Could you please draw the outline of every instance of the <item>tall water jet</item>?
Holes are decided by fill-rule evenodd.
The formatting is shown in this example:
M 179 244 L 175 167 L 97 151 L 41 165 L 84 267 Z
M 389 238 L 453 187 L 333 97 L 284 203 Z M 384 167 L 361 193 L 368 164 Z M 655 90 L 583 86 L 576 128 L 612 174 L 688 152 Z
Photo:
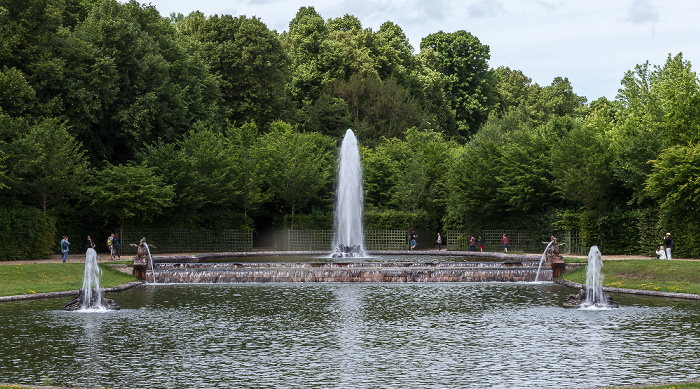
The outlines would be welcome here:
M 571 308 L 615 308 L 620 307 L 618 303 L 612 300 L 612 298 L 604 295 L 603 286 L 603 281 L 604 277 L 602 273 L 603 262 L 601 253 L 597 246 L 592 246 L 589 251 L 588 258 L 586 284 L 577 295 L 569 295 L 564 303 L 564 307 Z
M 82 288 L 74 299 L 69 303 L 64 306 L 64 309 L 71 311 L 83 309 L 103 309 L 116 310 L 121 308 L 112 300 L 103 298 L 100 283 L 101 270 L 98 265 L 97 260 L 97 252 L 92 248 L 87 248 L 83 282 Z
M 364 257 L 364 234 L 362 221 L 363 205 L 362 171 L 357 140 L 352 130 L 348 129 L 341 144 L 339 159 L 338 180 L 334 215 L 333 258 L 352 257 Z
M 602 273 L 602 269 L 603 265 L 601 253 L 597 247 L 598 246 L 592 246 L 589 251 L 588 258 L 586 285 L 586 298 L 581 307 L 607 307 L 607 302 L 603 290 L 603 281 L 604 277 Z

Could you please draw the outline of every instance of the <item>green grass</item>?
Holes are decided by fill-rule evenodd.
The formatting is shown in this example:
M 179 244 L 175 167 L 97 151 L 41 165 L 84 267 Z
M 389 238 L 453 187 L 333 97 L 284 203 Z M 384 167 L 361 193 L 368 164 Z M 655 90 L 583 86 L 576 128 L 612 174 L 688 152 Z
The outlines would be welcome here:
M 604 276 L 604 286 L 611 287 L 670 292 L 681 293 L 700 294 L 700 261 L 663 261 L 651 260 L 624 260 L 604 261 L 602 272 Z M 562 278 L 582 284 L 586 282 L 586 268 L 584 267 L 575 271 L 564 274 Z
M 0 296 L 16 295 L 76 290 L 82 287 L 84 268 L 84 264 L 78 263 L 52 263 L 40 264 L 8 265 L 0 265 Z M 110 287 L 137 280 L 134 277 L 114 270 L 106 264 L 99 264 L 102 271 L 100 282 L 100 287 Z

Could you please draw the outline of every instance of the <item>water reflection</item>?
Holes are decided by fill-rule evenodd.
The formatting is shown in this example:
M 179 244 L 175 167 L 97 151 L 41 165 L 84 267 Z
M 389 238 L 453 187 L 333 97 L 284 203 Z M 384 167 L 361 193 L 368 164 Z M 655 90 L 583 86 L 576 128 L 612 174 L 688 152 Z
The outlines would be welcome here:
M 696 302 L 621 296 L 615 296 L 623 308 L 605 311 L 570 310 L 559 307 L 570 290 L 551 284 L 463 283 L 455 284 L 308 284 L 164 285 L 142 287 L 118 294 L 122 310 L 99 313 L 63 312 L 60 308 L 64 302 L 58 299 L 0 304 L 0 378 L 14 383 L 39 384 L 47 374 L 58 385 L 130 388 L 300 387 L 318 388 L 473 387 L 498 387 L 517 388 L 548 387 L 577 388 L 604 385 L 623 385 L 700 378 L 697 368 L 700 313 Z

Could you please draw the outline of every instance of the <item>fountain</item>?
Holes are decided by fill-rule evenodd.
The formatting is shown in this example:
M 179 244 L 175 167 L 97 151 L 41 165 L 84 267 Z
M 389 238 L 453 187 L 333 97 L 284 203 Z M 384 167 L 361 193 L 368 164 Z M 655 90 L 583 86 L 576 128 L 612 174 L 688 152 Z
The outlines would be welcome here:
M 136 244 L 129 244 L 137 249 L 137 254 L 134 260 L 133 269 L 133 275 L 138 279 L 143 281 L 147 281 L 146 276 L 147 271 L 150 265 L 151 271 L 153 275 L 153 282 L 156 283 L 155 276 L 154 265 L 152 257 L 150 251 L 150 247 L 157 247 L 153 245 L 149 246 L 146 242 L 146 238 L 144 237 Z
M 565 272 L 565 264 L 562 256 L 561 256 L 559 248 L 566 244 L 558 244 L 556 237 L 552 236 L 550 242 L 541 242 L 547 245 L 542 254 L 534 282 L 538 282 L 541 269 L 543 264 L 547 263 L 551 266 L 553 273 L 552 277 L 558 277 Z
M 69 303 L 64 306 L 64 310 L 72 311 L 84 309 L 96 309 L 117 310 L 121 308 L 112 300 L 104 298 L 99 283 L 101 271 L 97 263 L 97 256 L 96 251 L 92 248 L 87 248 L 86 257 L 83 284 L 82 288 L 74 299 Z
M 601 254 L 597 246 L 592 246 L 588 253 L 588 259 L 586 283 L 585 287 L 581 288 L 578 294 L 573 294 L 569 295 L 564 303 L 564 307 L 569 308 L 618 308 L 619 304 L 611 299 L 611 297 L 604 295 L 603 288 L 603 281 L 604 277 L 602 271 L 603 264 Z
M 352 130 L 348 129 L 345 135 L 340 148 L 338 179 L 334 217 L 333 258 L 364 257 L 364 236 L 362 220 L 363 204 L 362 172 L 357 139 Z

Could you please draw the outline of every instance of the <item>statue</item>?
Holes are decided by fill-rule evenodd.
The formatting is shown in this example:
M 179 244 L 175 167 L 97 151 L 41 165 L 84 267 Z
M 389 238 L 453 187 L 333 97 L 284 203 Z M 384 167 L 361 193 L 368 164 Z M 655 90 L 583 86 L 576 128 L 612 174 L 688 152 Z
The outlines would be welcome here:
M 560 277 L 565 271 L 565 263 L 561 254 L 560 253 L 560 247 L 564 246 L 566 243 L 558 244 L 557 237 L 551 236 L 550 242 L 541 242 L 548 246 L 548 250 L 545 254 L 545 258 L 547 263 L 551 265 L 553 272 L 553 277 Z
M 136 247 L 137 251 L 136 258 L 134 259 L 133 270 L 133 275 L 138 279 L 142 281 L 146 279 L 146 272 L 149 266 L 153 267 L 150 262 L 152 259 L 150 253 L 150 248 L 156 248 L 156 246 L 146 243 L 146 239 L 147 238 L 143 237 L 138 244 L 130 244 L 131 247 Z
M 112 299 L 108 299 L 101 296 L 98 297 L 102 300 L 100 305 L 97 304 L 98 293 L 92 293 L 92 297 L 90 302 L 87 302 L 83 301 L 85 295 L 81 289 L 71 302 L 65 305 L 63 309 L 69 311 L 75 311 L 80 309 L 84 307 L 91 307 L 100 306 L 105 309 L 110 310 L 119 310 L 120 306 L 115 303 Z
M 585 286 L 580 289 L 578 294 L 570 294 L 566 299 L 563 304 L 563 308 L 579 308 L 586 306 L 587 287 Z M 593 305 L 598 305 L 609 308 L 619 308 L 619 304 L 615 301 L 609 296 L 603 296 L 606 298 L 602 304 L 598 303 Z

